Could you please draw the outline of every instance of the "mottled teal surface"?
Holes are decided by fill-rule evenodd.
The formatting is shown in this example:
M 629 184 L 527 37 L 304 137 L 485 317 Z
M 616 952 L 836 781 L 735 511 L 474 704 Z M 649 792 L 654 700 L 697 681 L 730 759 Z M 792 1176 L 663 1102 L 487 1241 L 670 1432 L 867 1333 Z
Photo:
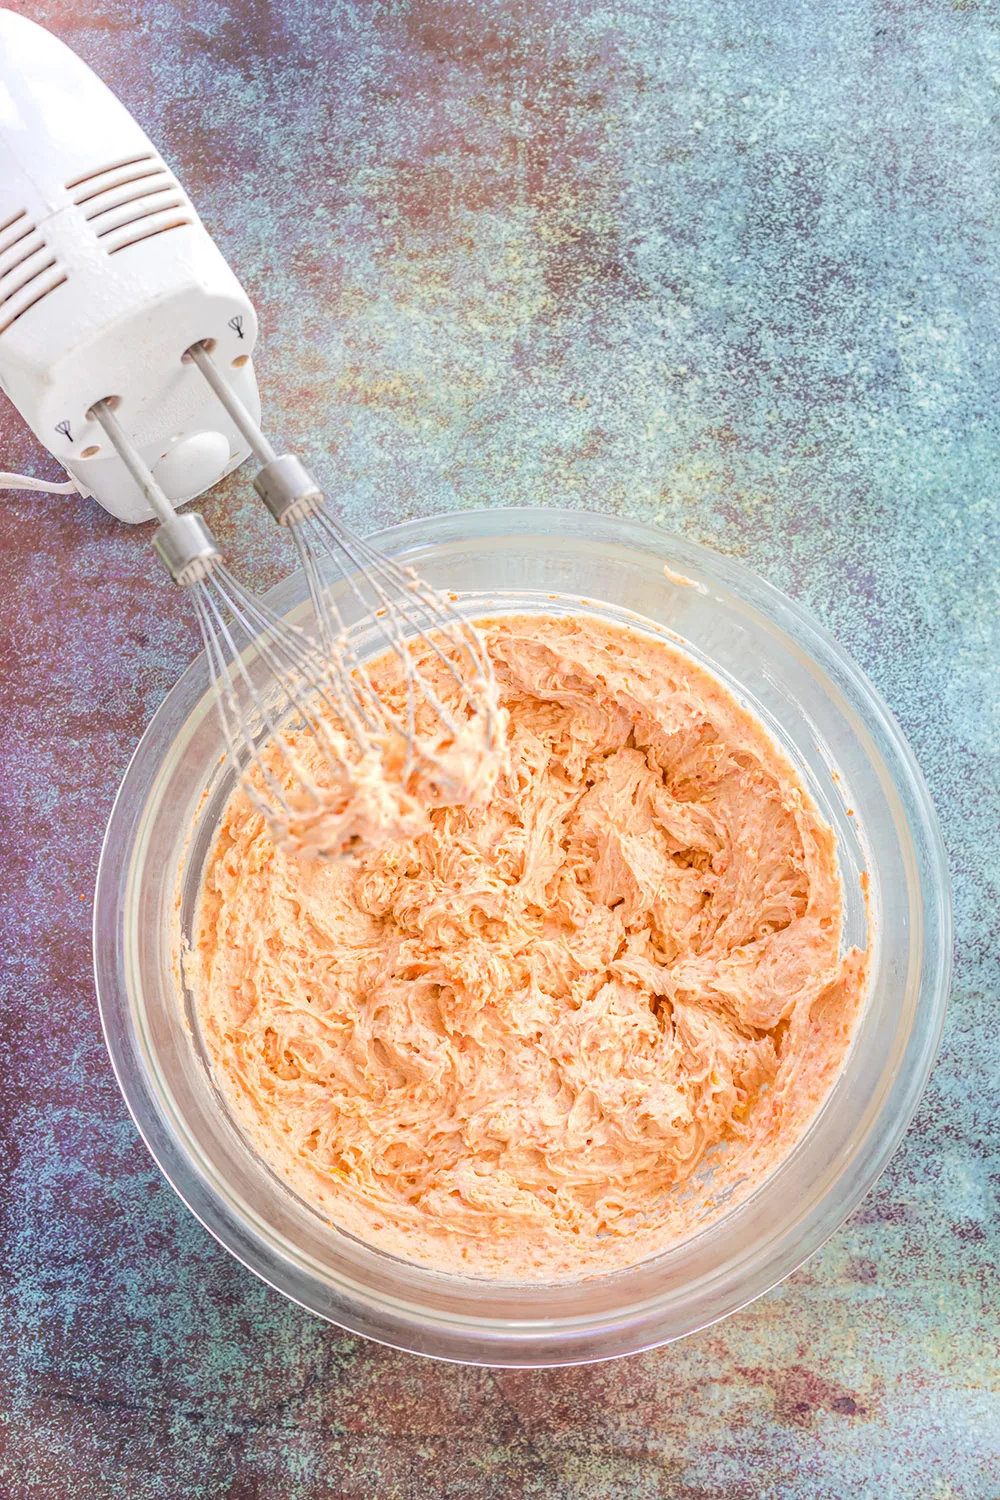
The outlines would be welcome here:
M 1000 471 L 1000 23 L 995 5 L 968 0 L 501 0 L 285 0 L 35 0 L 19 7 L 73 44 L 126 100 L 180 172 L 262 313 L 261 376 L 268 424 L 304 450 L 359 527 L 451 507 L 544 502 L 654 518 L 746 562 L 811 607 L 863 664 L 909 733 L 939 808 L 954 875 L 958 933 L 956 984 L 941 1056 L 915 1125 L 876 1191 L 820 1255 L 757 1305 L 682 1344 L 607 1367 L 535 1374 L 442 1367 L 359 1342 L 307 1316 L 244 1272 L 187 1213 L 153 1167 L 121 1103 L 101 1041 L 90 969 L 89 910 L 100 840 L 115 788 L 143 726 L 194 650 L 195 631 L 137 531 L 123 530 L 89 504 L 46 498 L 0 499 L 2 650 L 3 981 L 0 1496 L 5 1500 L 425 1500 L 892 1497 L 901 1500 L 994 1500 L 1000 1496 L 998 850 Z M 261 587 L 291 566 L 245 479 L 234 478 L 205 507 L 235 562 Z M 48 467 L 9 409 L 0 412 L 1 465 Z

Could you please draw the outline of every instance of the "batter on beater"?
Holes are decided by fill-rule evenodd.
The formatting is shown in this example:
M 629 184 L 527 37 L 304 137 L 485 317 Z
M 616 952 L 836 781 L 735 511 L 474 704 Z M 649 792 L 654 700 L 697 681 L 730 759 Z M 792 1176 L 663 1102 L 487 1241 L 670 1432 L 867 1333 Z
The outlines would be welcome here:
M 230 799 L 207 862 L 191 948 L 184 965 L 214 1068 L 228 1101 L 259 1153 L 335 1223 L 389 1252 L 451 1272 L 530 1279 L 590 1275 L 642 1260 L 690 1228 L 700 1195 L 675 1192 L 720 1143 L 748 1180 L 767 1172 L 797 1138 L 837 1073 L 864 992 L 866 955 L 840 951 L 842 895 L 833 836 L 784 754 L 719 681 L 660 639 L 583 615 L 506 617 L 482 623 L 508 722 L 509 762 L 487 802 L 429 809 L 425 831 L 340 863 L 301 859 L 275 847 L 262 817 L 239 790 Z M 398 692 L 388 662 L 379 688 Z

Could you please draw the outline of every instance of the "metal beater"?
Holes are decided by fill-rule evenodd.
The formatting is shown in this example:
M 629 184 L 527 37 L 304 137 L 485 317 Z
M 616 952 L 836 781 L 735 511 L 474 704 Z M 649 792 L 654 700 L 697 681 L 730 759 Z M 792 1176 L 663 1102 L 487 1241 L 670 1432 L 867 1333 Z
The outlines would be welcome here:
M 419 762 L 424 761 L 424 791 L 434 800 L 467 800 L 462 788 L 469 779 L 468 755 L 478 751 L 491 776 L 500 741 L 500 719 L 492 664 L 479 630 L 462 616 L 451 599 L 381 552 L 329 511 L 320 487 L 299 459 L 292 454 L 278 455 L 241 397 L 214 362 L 209 342 L 198 342 L 185 354 L 197 367 L 262 467 L 252 483 L 277 522 L 291 534 L 307 579 L 316 616 L 319 644 L 336 677 L 338 690 L 361 734 L 381 742 L 394 735 L 403 736 L 407 749 L 404 781 Z M 355 653 L 327 578 L 331 570 L 378 628 L 385 647 L 400 664 L 406 679 L 406 709 L 403 715 L 389 707 Z M 456 692 L 456 704 L 447 706 L 419 663 L 421 657 L 438 661 Z M 420 704 L 431 711 L 433 725 L 425 712 L 422 735 L 417 723 Z
M 322 646 L 272 612 L 229 573 L 210 528 L 198 511 L 178 515 L 116 418 L 112 401 L 101 399 L 87 413 L 101 427 L 161 523 L 152 537 L 154 549 L 193 604 L 211 672 L 216 705 L 231 763 L 250 798 L 267 819 L 277 841 L 298 853 L 339 857 L 381 840 L 414 836 L 427 826 L 426 802 L 474 800 L 489 792 L 497 767 L 498 715 L 492 669 L 478 632 L 442 598 L 385 558 L 387 577 L 403 579 L 429 628 L 386 636 L 401 669 L 406 711 L 396 712 L 377 691 L 356 654 L 334 604 L 320 587 L 327 622 Z M 459 711 L 445 706 L 414 662 L 414 635 L 445 667 L 458 689 Z M 418 734 L 417 722 L 420 703 L 437 718 L 437 735 Z M 463 651 L 475 662 L 475 675 L 459 670 Z M 384 592 L 384 584 L 369 570 L 365 576 Z

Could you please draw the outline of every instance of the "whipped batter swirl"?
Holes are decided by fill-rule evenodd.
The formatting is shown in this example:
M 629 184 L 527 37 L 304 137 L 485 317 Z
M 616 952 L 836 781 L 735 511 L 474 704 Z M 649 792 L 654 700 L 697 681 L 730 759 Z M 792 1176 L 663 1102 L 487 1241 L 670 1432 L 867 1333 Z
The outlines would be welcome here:
M 691 1228 L 701 1197 L 682 1192 L 712 1146 L 725 1146 L 719 1178 L 760 1176 L 795 1142 L 839 1068 L 863 992 L 867 962 L 857 949 L 841 955 L 841 890 L 833 835 L 782 752 L 720 682 L 663 641 L 586 617 L 512 617 L 482 623 L 508 722 L 508 761 L 486 801 L 427 807 L 418 832 L 334 865 L 275 848 L 263 819 L 241 791 L 230 800 L 207 863 L 192 946 L 184 964 L 214 1067 L 231 1106 L 259 1151 L 334 1222 L 389 1251 L 445 1270 L 518 1278 L 584 1276 L 641 1260 Z M 387 662 L 379 691 L 399 692 Z

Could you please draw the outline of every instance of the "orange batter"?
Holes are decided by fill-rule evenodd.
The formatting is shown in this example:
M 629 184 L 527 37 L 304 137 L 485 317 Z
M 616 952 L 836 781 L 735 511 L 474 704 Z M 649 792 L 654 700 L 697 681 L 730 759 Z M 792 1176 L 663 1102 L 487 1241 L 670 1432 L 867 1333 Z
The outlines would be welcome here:
M 505 618 L 483 624 L 508 719 L 509 766 L 486 805 L 432 808 L 427 831 L 338 864 L 298 858 L 275 847 L 262 818 L 240 791 L 230 800 L 207 864 L 192 947 L 184 966 L 224 1094 L 259 1151 L 335 1223 L 387 1250 L 446 1270 L 518 1278 L 584 1276 L 636 1262 L 690 1229 L 700 1196 L 678 1192 L 717 1143 L 748 1177 L 768 1170 L 797 1138 L 838 1069 L 863 992 L 866 956 L 841 952 L 841 891 L 833 837 L 785 756 L 719 681 L 662 641 L 584 616 Z

